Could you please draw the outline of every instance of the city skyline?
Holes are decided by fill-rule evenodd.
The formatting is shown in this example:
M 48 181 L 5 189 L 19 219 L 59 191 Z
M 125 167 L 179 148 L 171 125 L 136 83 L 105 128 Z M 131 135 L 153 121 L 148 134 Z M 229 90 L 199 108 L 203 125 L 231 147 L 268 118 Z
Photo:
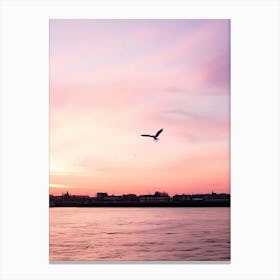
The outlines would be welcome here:
M 57 195 L 67 190 L 73 194 L 93 195 L 101 189 L 114 194 L 129 193 L 141 194 L 164 190 L 171 195 L 178 193 L 209 193 L 213 189 L 220 193 L 230 193 L 229 153 L 230 107 L 230 20 L 50 20 L 50 193 Z M 153 134 L 164 128 L 158 143 L 140 136 L 142 133 Z
M 96 196 L 80 195 L 73 195 L 67 191 L 59 196 L 49 195 L 49 207 L 120 207 L 193 207 L 230 207 L 230 194 L 222 193 L 218 194 L 214 192 L 205 194 L 176 194 L 172 196 L 165 192 L 161 192 L 157 191 L 153 194 L 144 194 L 140 195 L 132 194 L 123 194 L 119 195 L 109 194 L 106 192 L 100 192 L 96 193 Z
M 96 197 L 97 195 L 101 193 L 106 194 L 109 196 L 113 196 L 130 195 L 135 195 L 137 194 L 131 193 L 121 193 L 117 194 L 113 193 L 109 193 L 105 191 L 99 191 L 95 193 L 94 193 L 92 197 Z M 228 193 L 216 193 L 216 192 L 212 190 L 211 192 L 207 193 L 177 193 L 173 195 L 199 195 L 216 194 L 224 194 L 231 195 Z M 61 196 L 67 195 L 80 196 L 86 196 L 86 195 L 81 193 L 79 194 L 72 194 L 70 191 L 66 190 L 65 192 L 63 191 L 58 195 L 57 196 Z M 153 195 L 157 193 L 168 195 L 170 195 L 170 194 L 164 191 L 158 191 L 158 190 L 152 193 L 142 193 L 137 195 L 141 195 Z M 51 193 L 48 195 L 52 196 L 56 196 L 53 194 Z

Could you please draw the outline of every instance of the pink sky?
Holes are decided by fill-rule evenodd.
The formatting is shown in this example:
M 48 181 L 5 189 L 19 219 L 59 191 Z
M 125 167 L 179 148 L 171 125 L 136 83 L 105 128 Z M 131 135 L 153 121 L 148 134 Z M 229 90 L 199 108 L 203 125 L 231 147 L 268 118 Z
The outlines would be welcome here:
M 153 193 L 157 191 L 165 191 L 172 195 L 178 193 L 187 193 L 230 192 L 229 154 L 230 104 L 230 20 L 50 20 L 50 194 L 60 194 L 67 190 L 73 194 L 85 194 L 94 195 L 98 192 L 107 192 L 111 194 L 133 193 L 138 194 Z M 157 142 L 139 135 L 143 133 L 153 134 L 162 127 L 164 130 Z

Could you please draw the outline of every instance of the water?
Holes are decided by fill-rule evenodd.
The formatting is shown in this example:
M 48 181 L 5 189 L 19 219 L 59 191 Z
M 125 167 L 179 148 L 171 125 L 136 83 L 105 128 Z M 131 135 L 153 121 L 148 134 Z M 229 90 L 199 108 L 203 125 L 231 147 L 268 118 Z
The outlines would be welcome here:
M 230 208 L 50 208 L 50 261 L 175 261 L 221 261 L 230 260 Z

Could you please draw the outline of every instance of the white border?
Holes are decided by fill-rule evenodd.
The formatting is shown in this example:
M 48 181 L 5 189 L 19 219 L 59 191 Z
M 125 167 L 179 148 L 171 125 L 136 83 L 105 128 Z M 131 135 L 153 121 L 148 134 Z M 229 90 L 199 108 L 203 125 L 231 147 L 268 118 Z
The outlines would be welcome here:
M 150 279 L 280 279 L 279 260 L 279 117 L 279 1 L 234 1 L 99 1 L 14 1 L 1 1 L 1 205 L 1 279 Z M 232 249 L 231 264 L 145 265 L 50 265 L 48 258 L 48 23 L 49 18 L 231 18 L 232 59 L 231 70 L 232 75 L 231 104 L 232 108 L 231 137 Z

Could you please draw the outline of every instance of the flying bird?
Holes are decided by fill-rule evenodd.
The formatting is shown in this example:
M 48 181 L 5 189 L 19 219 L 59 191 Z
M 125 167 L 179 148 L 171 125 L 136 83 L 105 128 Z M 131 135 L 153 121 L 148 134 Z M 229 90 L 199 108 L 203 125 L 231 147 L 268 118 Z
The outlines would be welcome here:
M 156 141 L 160 140 L 158 138 L 158 136 L 162 133 L 163 129 L 160 129 L 155 135 L 143 134 L 140 136 L 146 137 L 150 137 L 154 139 Z

